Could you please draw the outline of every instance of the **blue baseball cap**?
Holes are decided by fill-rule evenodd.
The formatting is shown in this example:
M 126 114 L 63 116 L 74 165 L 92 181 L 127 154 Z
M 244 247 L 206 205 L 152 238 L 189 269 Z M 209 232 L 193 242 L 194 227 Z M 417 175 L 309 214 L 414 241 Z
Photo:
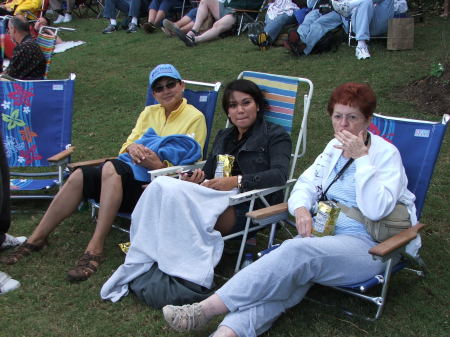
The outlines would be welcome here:
M 170 64 L 161 64 L 157 66 L 151 71 L 149 78 L 150 86 L 153 87 L 153 86 L 158 79 L 162 77 L 168 77 L 173 78 L 178 80 L 182 80 L 182 78 L 180 74 L 174 66 Z

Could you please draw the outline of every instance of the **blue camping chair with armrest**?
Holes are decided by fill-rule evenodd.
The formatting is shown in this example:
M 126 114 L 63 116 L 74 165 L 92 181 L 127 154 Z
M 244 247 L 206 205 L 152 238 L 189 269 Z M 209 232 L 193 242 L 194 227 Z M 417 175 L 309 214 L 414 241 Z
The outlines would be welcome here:
M 0 121 L 1 132 L 9 167 L 11 168 L 11 198 L 15 199 L 34 198 L 42 198 L 46 199 L 53 198 L 53 194 L 18 194 L 13 192 L 47 190 L 55 186 L 61 187 L 65 168 L 74 149 L 71 145 L 72 125 L 72 116 L 75 74 L 71 74 L 69 78 L 64 80 L 12 81 L 0 81 L 0 96 L 2 117 Z M 23 172 L 16 172 L 14 168 L 38 168 Z M 50 172 L 47 168 L 52 165 L 58 165 L 58 171 Z
M 221 82 L 212 83 L 186 80 L 182 80 L 186 85 L 192 87 L 192 89 L 186 88 L 184 92 L 184 96 L 187 100 L 188 103 L 194 106 L 205 115 L 205 117 L 207 128 L 207 134 L 203 150 L 203 157 L 206 157 L 210 137 L 214 119 L 214 115 L 219 91 L 221 86 Z M 153 96 L 152 89 L 148 85 L 146 102 L 146 106 L 156 104 L 158 103 Z M 89 200 L 91 205 L 92 215 L 93 219 L 95 217 L 100 206 L 100 204 L 94 200 Z M 160 173 L 157 175 L 174 175 L 176 171 L 170 168 L 166 169 L 156 170 Z M 131 220 L 131 214 L 118 212 L 117 216 L 126 219 Z M 106 159 L 101 159 L 85 163 L 91 165 L 99 165 Z M 113 228 L 129 233 L 129 230 L 113 224 Z M 71 166 L 82 166 L 82 163 L 75 163 Z M 155 177 L 150 173 L 153 171 L 149 171 L 152 181 Z
M 445 114 L 441 122 L 435 122 L 389 117 L 375 114 L 369 129 L 373 133 L 382 137 L 393 144 L 399 149 L 408 179 L 408 188 L 416 197 L 415 203 L 417 211 L 417 218 L 420 219 L 426 195 L 444 136 L 450 116 Z M 388 239 L 369 250 L 373 257 L 386 263 L 386 269 L 383 275 L 375 275 L 370 279 L 360 283 L 336 287 L 332 288 L 368 301 L 376 305 L 377 309 L 374 317 L 363 317 L 369 320 L 376 320 L 381 316 L 386 300 L 390 277 L 396 272 L 406 267 L 405 260 L 397 263 L 399 255 L 406 255 L 406 245 L 416 237 L 418 233 L 425 225 L 418 223 L 418 224 Z M 248 213 L 247 216 L 255 222 L 264 224 L 287 220 L 289 216 L 286 203 Z M 381 285 L 380 295 L 372 296 L 365 294 L 368 290 L 377 285 Z M 413 259 L 425 270 L 425 264 L 419 255 Z M 424 276 L 424 271 L 411 270 L 420 276 Z M 343 310 L 348 314 L 356 315 L 348 311 Z
M 261 200 L 264 205 L 268 206 L 265 196 L 280 190 L 285 190 L 286 198 L 288 194 L 288 188 L 296 181 L 292 178 L 299 158 L 303 156 L 306 152 L 307 128 L 307 119 L 313 92 L 313 85 L 310 80 L 303 78 L 248 71 L 244 71 L 237 77 L 250 80 L 256 83 L 263 91 L 268 102 L 269 106 L 265 114 L 265 119 L 276 124 L 283 126 L 290 135 L 293 130 L 296 100 L 303 92 L 303 100 L 302 109 L 298 113 L 301 122 L 297 136 L 297 141 L 291 160 L 288 182 L 283 186 L 269 188 L 249 191 L 232 196 L 229 200 L 229 206 L 240 204 L 244 202 L 250 202 L 249 211 L 253 210 L 257 199 Z M 247 219 L 245 230 L 222 237 L 225 240 L 233 239 L 237 237 L 242 237 L 240 248 L 235 268 L 235 273 L 239 270 L 248 234 L 251 232 L 257 231 L 267 226 L 266 224 L 250 227 L 250 219 Z M 182 167 L 174 167 L 174 168 L 155 170 L 151 172 L 152 180 L 161 174 L 167 175 L 167 169 L 174 173 Z M 275 225 L 273 225 L 271 232 L 275 231 Z M 192 167 L 201 167 L 202 163 Z M 230 126 L 228 120 L 226 126 Z

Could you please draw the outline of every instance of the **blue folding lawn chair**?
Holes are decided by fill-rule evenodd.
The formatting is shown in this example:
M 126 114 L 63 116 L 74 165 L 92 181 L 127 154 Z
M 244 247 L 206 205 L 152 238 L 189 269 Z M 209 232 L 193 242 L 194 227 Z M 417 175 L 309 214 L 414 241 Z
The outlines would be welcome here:
M 185 85 L 193 88 L 186 88 L 183 95 L 187 100 L 188 103 L 194 106 L 205 115 L 205 117 L 207 128 L 207 134 L 203 151 L 203 157 L 206 157 L 210 137 L 214 119 L 214 115 L 218 96 L 218 92 L 221 86 L 221 82 L 211 83 L 186 80 L 183 81 Z M 151 87 L 148 85 L 146 102 L 146 106 L 156 104 L 158 104 L 153 96 Z M 96 217 L 100 204 L 94 200 L 89 200 L 91 205 L 92 217 Z M 171 175 L 174 171 L 170 168 L 167 169 L 154 170 L 159 172 L 158 175 Z M 131 214 L 118 212 L 117 216 L 131 220 Z M 113 224 L 113 228 L 129 233 L 129 230 Z M 103 163 L 104 159 L 95 161 L 95 164 Z M 74 163 L 73 166 L 80 166 L 79 163 Z M 152 170 L 150 174 L 153 180 Z
M 417 212 L 417 218 L 420 219 L 428 189 L 450 116 L 445 114 L 441 122 L 435 122 L 389 117 L 375 114 L 369 129 L 373 133 L 382 137 L 393 144 L 399 149 L 408 179 L 408 189 L 417 196 L 415 202 Z M 407 259 L 397 263 L 399 255 L 406 255 L 406 245 L 417 236 L 419 230 L 426 226 L 421 223 L 392 237 L 372 248 L 369 252 L 373 257 L 386 263 L 386 269 L 383 275 L 375 275 L 370 279 L 360 283 L 336 287 L 332 288 L 371 302 L 377 306 L 375 317 L 363 317 L 369 320 L 375 320 L 379 318 L 385 305 L 389 282 L 392 275 L 407 266 Z M 280 221 L 290 222 L 286 203 L 247 213 L 248 217 L 258 224 L 271 224 Z M 368 295 L 366 291 L 381 284 L 381 292 L 375 296 Z M 412 257 L 424 270 L 426 266 L 420 256 Z M 424 276 L 424 271 L 413 270 L 408 268 L 420 276 Z M 346 310 L 346 314 L 357 315 Z M 267 249 L 268 253 L 272 248 Z
M 5 150 L 9 166 L 11 170 L 11 198 L 15 199 L 34 198 L 52 199 L 54 195 L 46 191 L 54 187 L 61 187 L 66 166 L 74 149 L 71 145 L 72 127 L 72 116 L 75 74 L 71 74 L 69 78 L 64 80 L 18 81 L 0 81 L 0 109 L 1 113 L 0 126 Z M 49 171 L 48 167 L 54 165 L 58 166 L 58 171 Z M 31 170 L 18 171 L 26 168 L 36 168 Z M 31 194 L 32 191 L 42 191 L 38 194 Z M 15 193 L 20 191 L 28 193 Z

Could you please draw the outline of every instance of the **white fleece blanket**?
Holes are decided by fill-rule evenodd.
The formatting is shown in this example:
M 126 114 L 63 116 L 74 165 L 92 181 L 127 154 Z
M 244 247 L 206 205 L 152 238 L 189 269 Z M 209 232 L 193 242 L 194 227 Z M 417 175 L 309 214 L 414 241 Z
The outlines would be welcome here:
M 54 51 L 55 54 L 64 52 L 69 49 L 85 44 L 87 42 L 81 41 L 65 41 L 61 43 L 56 45 Z
M 139 200 L 132 214 L 132 221 L 130 231 L 130 238 L 131 244 L 124 262 L 104 284 L 100 293 L 102 299 L 107 299 L 115 302 L 128 294 L 128 283 L 149 270 L 154 262 L 158 263 L 159 269 L 167 274 L 187 280 L 208 288 L 212 286 L 214 270 L 222 255 L 224 243 L 220 233 L 213 228 L 218 217 L 228 206 L 229 197 L 237 193 L 237 189 L 230 191 L 218 191 L 195 184 L 168 177 L 158 177 L 146 189 Z

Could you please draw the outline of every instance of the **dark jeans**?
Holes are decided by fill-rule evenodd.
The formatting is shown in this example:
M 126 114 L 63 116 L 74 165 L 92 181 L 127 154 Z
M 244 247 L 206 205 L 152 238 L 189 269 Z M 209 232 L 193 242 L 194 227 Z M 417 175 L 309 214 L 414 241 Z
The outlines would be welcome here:
M 150 2 L 149 0 L 106 0 L 104 10 L 103 16 L 108 19 L 115 18 L 117 14 L 117 10 L 118 10 L 126 14 L 130 17 L 135 17 L 139 18 L 147 15 L 148 11 L 148 7 Z

